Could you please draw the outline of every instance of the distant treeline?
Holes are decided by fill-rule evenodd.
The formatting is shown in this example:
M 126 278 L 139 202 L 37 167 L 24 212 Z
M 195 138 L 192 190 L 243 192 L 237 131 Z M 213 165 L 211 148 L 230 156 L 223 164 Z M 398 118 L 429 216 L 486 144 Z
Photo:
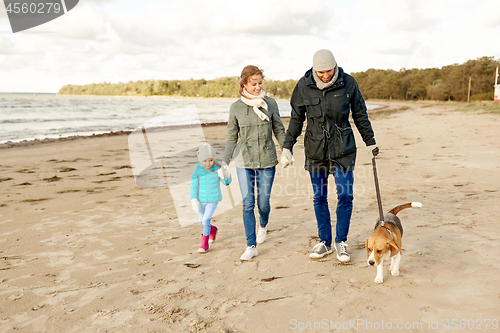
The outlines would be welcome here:
M 365 99 L 433 100 L 441 100 L 468 101 L 469 79 L 471 83 L 471 100 L 493 100 L 496 67 L 500 67 L 500 61 L 490 57 L 484 57 L 474 60 L 470 60 L 463 64 L 454 64 L 440 68 L 388 70 L 370 69 L 363 72 L 352 73 L 359 85 Z M 154 80 L 123 83 L 104 83 L 84 85 L 65 85 L 60 90 L 58 94 L 87 95 L 155 96 L 204 97 L 238 97 L 239 85 L 239 77 L 224 77 L 211 80 L 200 79 L 180 80 Z M 269 95 L 281 98 L 289 98 L 298 80 L 277 81 L 266 79 L 264 89 Z
M 160 80 L 140 81 L 124 83 L 106 83 L 108 82 L 80 86 L 76 85 L 65 85 L 60 89 L 59 94 L 83 95 L 110 95 L 133 96 L 168 96 L 191 97 L 234 97 L 239 96 L 239 77 L 224 77 L 211 80 L 200 79 L 196 80 L 192 79 L 188 80 Z M 298 80 L 277 81 L 266 79 L 264 89 L 269 95 L 281 98 L 289 98 Z
M 471 83 L 470 100 L 494 100 L 494 90 L 496 67 L 500 67 L 500 61 L 490 57 L 483 57 L 475 60 L 470 60 L 465 63 L 445 66 L 440 69 L 435 68 L 423 69 L 403 69 L 399 71 L 370 69 L 364 72 L 351 73 L 356 79 L 365 98 L 412 100 L 441 100 L 468 101 L 469 79 Z

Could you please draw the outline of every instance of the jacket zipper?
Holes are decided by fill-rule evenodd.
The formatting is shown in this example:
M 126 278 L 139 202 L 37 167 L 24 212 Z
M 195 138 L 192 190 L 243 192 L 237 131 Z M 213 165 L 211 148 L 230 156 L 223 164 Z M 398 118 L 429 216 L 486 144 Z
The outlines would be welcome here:
M 207 173 L 205 179 L 206 177 L 206 184 L 207 198 L 207 202 L 210 202 L 210 198 L 209 183 L 209 175 L 210 171 L 207 170 Z

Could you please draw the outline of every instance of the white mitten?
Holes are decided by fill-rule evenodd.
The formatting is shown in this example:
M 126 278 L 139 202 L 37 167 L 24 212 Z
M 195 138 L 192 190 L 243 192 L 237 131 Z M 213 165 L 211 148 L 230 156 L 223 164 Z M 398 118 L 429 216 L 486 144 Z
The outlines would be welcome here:
M 222 177 L 220 172 L 219 175 L 220 177 L 225 179 L 229 178 L 230 174 L 229 172 L 229 168 L 226 162 L 222 162 L 221 165 L 221 167 L 219 171 L 222 170 Z
M 193 210 L 197 213 L 200 211 L 198 211 L 199 203 L 198 199 L 194 198 L 195 199 L 191 199 L 191 202 Z
M 379 152 L 379 148 L 375 145 L 371 145 L 366 147 L 369 154 L 372 159 L 376 157 L 377 156 Z
M 280 161 L 282 165 L 282 168 L 285 168 L 289 166 L 289 165 L 293 165 L 294 160 L 295 161 L 293 156 L 290 150 L 286 148 L 283 148 L 281 157 Z

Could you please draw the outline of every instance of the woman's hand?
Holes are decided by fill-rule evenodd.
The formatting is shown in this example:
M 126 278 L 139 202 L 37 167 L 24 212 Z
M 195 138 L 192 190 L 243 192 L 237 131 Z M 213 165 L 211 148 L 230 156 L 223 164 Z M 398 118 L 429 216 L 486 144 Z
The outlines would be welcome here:
M 218 174 L 220 178 L 227 179 L 230 177 L 229 169 L 228 165 L 224 162 L 222 162 L 221 165 L 220 169 L 218 170 Z
M 289 166 L 289 165 L 293 165 L 294 159 L 294 158 L 290 150 L 286 148 L 283 148 L 281 157 L 280 162 L 282 164 L 282 168 L 285 168 Z

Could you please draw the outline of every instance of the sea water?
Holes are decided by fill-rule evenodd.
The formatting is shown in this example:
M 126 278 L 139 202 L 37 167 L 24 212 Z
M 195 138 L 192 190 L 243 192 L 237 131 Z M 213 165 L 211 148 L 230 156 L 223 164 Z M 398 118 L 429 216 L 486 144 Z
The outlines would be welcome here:
M 78 135 L 83 136 L 113 132 L 133 130 L 150 119 L 168 113 L 169 125 L 184 125 L 196 122 L 207 123 L 225 122 L 228 118 L 229 107 L 236 99 L 178 98 L 152 97 L 75 96 L 48 94 L 0 94 L 0 143 L 50 138 L 58 138 Z M 277 99 L 281 117 L 290 116 L 291 108 L 288 100 Z M 182 112 L 182 109 L 194 105 L 198 114 L 198 119 L 194 120 Z M 367 105 L 369 109 L 377 108 L 375 105 Z

